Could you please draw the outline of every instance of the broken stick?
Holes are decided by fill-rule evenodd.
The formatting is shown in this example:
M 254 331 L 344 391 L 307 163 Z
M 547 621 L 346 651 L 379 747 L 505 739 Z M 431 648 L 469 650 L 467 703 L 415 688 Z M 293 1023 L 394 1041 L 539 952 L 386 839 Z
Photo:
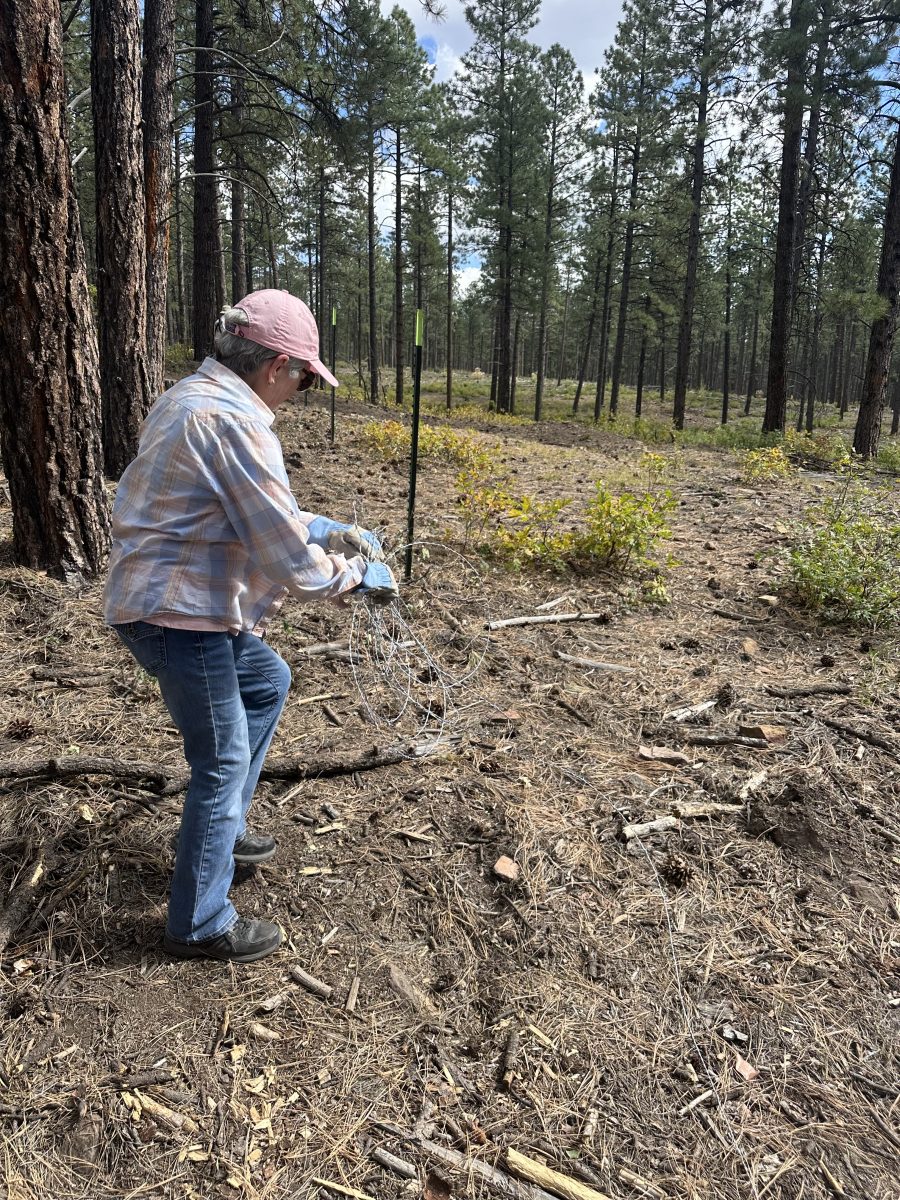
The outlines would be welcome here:
M 444 1165 L 478 1178 L 494 1191 L 510 1200 L 557 1200 L 559 1199 L 535 1184 L 519 1182 L 497 1168 L 481 1160 L 469 1157 L 459 1152 L 425 1139 L 418 1139 L 416 1144 L 430 1157 Z
M 541 1187 L 551 1190 L 564 1200 L 611 1200 L 608 1196 L 587 1185 L 562 1174 L 510 1148 L 506 1153 L 506 1162 L 510 1170 L 521 1177 Z
M 561 661 L 588 669 L 597 670 L 602 670 L 615 673 L 635 673 L 635 668 L 623 665 L 577 656 L 573 656 L 558 650 L 554 653 Z
M 516 626 L 570 622 L 593 622 L 608 623 L 611 615 L 607 612 L 600 613 L 578 613 L 548 614 L 510 618 L 487 623 L 485 629 L 494 630 Z
M 770 694 L 777 697 L 790 699 L 820 694 L 828 694 L 843 695 L 851 693 L 852 688 L 849 684 L 829 682 L 811 682 L 803 684 L 769 685 L 765 690 Z

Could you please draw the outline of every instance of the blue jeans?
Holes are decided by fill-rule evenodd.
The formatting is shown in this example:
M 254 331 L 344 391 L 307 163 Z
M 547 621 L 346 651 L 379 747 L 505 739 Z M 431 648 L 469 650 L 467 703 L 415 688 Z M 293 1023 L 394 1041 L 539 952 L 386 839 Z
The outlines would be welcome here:
M 181 735 L 191 775 L 184 806 L 169 903 L 167 931 L 171 938 L 188 943 L 206 940 L 228 931 L 239 917 L 227 896 L 234 872 L 233 846 L 246 830 L 246 818 L 263 762 L 285 703 L 291 680 L 290 668 L 273 649 L 255 635 L 179 630 L 139 621 L 115 626 L 115 631 L 144 670 L 158 679 L 162 697 Z

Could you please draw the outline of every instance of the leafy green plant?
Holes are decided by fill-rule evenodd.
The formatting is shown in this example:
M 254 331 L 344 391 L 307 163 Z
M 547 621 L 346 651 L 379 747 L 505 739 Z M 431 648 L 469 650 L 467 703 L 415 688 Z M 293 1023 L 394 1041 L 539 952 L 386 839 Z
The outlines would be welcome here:
M 871 489 L 852 486 L 849 479 L 842 496 L 828 500 L 820 507 L 809 512 L 789 554 L 789 588 L 803 605 L 830 621 L 851 623 L 875 628 L 897 622 L 900 617 L 900 521 Z
M 851 451 L 846 440 L 837 432 L 822 431 L 812 434 L 799 432 L 795 430 L 786 430 L 782 447 L 787 455 L 801 464 L 808 462 L 829 464 L 839 468 L 846 468 L 851 460 Z
M 655 557 L 660 543 L 671 535 L 666 519 L 676 502 L 667 489 L 615 494 L 600 480 L 585 510 L 583 524 L 562 528 L 559 518 L 574 502 L 564 497 L 547 500 L 511 493 L 506 482 L 490 482 L 476 472 L 462 472 L 457 480 L 458 502 L 465 521 L 466 540 L 519 568 L 536 565 L 554 570 L 607 570 L 618 575 L 632 574 L 642 580 L 645 598 L 658 603 L 666 602 L 667 594 L 659 573 L 672 561 L 660 562 Z
M 786 479 L 794 473 L 795 467 L 782 448 L 777 446 L 746 451 L 742 457 L 742 479 L 749 483 L 768 482 Z
M 423 425 L 419 428 L 419 459 L 435 461 L 483 474 L 491 469 L 495 460 L 495 452 L 476 439 L 445 426 Z M 409 457 L 411 449 L 411 429 L 398 421 L 372 422 L 365 423 L 361 432 L 361 440 L 364 446 L 376 452 L 389 461 L 398 462 Z

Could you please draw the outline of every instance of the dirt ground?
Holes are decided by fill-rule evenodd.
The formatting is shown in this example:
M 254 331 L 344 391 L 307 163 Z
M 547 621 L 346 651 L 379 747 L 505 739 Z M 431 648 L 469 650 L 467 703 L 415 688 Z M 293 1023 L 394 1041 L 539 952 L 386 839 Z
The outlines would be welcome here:
M 323 643 L 365 645 L 366 614 L 285 604 L 269 638 L 294 669 L 294 685 L 269 763 L 284 774 L 260 785 L 254 823 L 278 836 L 277 858 L 235 879 L 238 910 L 279 920 L 287 936 L 283 951 L 253 966 L 171 962 L 159 951 L 184 760 L 157 691 L 103 626 L 97 587 L 79 593 L 43 575 L 0 564 L 0 775 L 0 936 L 11 896 L 26 896 L 19 926 L 0 959 L 0 1196 L 4 1200 L 136 1198 L 532 1197 L 505 1161 L 511 1148 L 583 1185 L 582 1197 L 669 1200 L 733 1198 L 895 1200 L 900 1196 L 900 773 L 897 762 L 900 691 L 896 640 L 817 626 L 785 601 L 770 605 L 790 524 L 839 483 L 809 474 L 780 487 L 744 485 L 733 455 L 672 450 L 675 495 L 669 606 L 648 607 L 611 579 L 512 572 L 463 551 L 450 468 L 422 468 L 418 533 L 428 546 L 404 595 L 410 697 L 432 696 L 431 721 L 401 707 L 372 654 L 308 653 Z M 329 448 L 325 410 L 297 406 L 277 418 L 300 505 L 381 528 L 395 546 L 404 541 L 406 471 L 371 459 L 359 445 L 362 410 L 339 409 L 337 446 Z M 600 476 L 619 486 L 641 480 L 641 446 L 610 434 L 519 426 L 483 432 L 526 491 L 580 495 Z M 599 620 L 483 628 L 559 600 L 543 614 L 595 613 Z M 779 727 L 767 743 L 706 745 L 697 740 L 761 725 Z M 73 758 L 117 759 L 122 775 L 82 773 Z M 518 879 L 503 879 L 494 868 L 503 855 L 517 863 Z M 798 686 L 846 685 L 843 690 L 776 696 Z M 563 661 L 560 653 L 629 669 L 605 670 Z M 385 1163 L 384 1150 L 410 1165 L 411 1179 Z M 297 779 L 298 761 L 333 774 Z M 667 828 L 636 833 L 630 826 L 662 818 Z M 486 1182 L 478 1164 L 494 1164 L 503 1175 Z M 328 985 L 316 994 L 292 968 Z

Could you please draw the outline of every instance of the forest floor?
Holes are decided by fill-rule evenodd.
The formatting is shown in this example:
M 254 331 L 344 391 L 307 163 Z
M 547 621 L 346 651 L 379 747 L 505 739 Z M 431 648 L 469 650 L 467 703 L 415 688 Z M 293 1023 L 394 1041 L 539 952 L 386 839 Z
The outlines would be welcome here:
M 428 545 L 402 598 L 413 640 L 411 691 L 472 671 L 461 688 L 438 697 L 427 729 L 411 707 L 402 715 L 377 662 L 309 648 L 366 639 L 364 612 L 284 605 L 269 638 L 294 669 L 294 685 L 269 760 L 286 775 L 260 785 L 254 824 L 278 836 L 277 858 L 237 877 L 232 895 L 240 912 L 279 920 L 287 936 L 281 952 L 253 966 L 170 962 L 159 949 L 184 759 L 155 687 L 102 625 L 99 587 L 77 592 L 46 576 L 0 563 L 0 759 L 0 939 L 12 890 L 23 899 L 17 929 L 0 960 L 0 1196 L 3 1200 L 269 1198 L 540 1196 L 515 1179 L 515 1150 L 588 1190 L 559 1195 L 664 1200 L 897 1200 L 900 1147 L 900 774 L 897 761 L 900 691 L 896 638 L 821 626 L 773 594 L 792 523 L 842 485 L 836 475 L 804 473 L 781 485 L 746 485 L 734 455 L 686 446 L 676 456 L 668 606 L 640 604 L 629 586 L 608 578 L 513 571 L 463 550 L 451 468 L 424 465 L 418 482 L 419 535 Z M 365 414 L 343 404 L 333 449 L 323 407 L 295 405 L 276 420 L 300 506 L 362 521 L 403 543 L 407 469 L 373 460 L 359 440 Z M 598 477 L 626 487 L 640 479 L 642 446 L 616 434 L 508 425 L 476 434 L 497 449 L 507 471 L 535 494 L 574 494 Z M 484 628 L 485 621 L 533 615 L 593 612 L 600 620 Z M 772 725 L 762 745 L 697 740 Z M 90 755 L 119 761 L 121 777 L 90 772 Z M 564 661 L 559 653 L 629 668 L 615 672 Z M 384 1163 L 383 1150 L 411 1165 L 411 1180 Z M 333 774 L 297 780 L 297 761 Z M 494 870 L 504 855 L 519 868 L 513 881 Z M 297 969 L 328 985 L 316 994 Z M 661 831 L 629 828 L 665 817 Z

